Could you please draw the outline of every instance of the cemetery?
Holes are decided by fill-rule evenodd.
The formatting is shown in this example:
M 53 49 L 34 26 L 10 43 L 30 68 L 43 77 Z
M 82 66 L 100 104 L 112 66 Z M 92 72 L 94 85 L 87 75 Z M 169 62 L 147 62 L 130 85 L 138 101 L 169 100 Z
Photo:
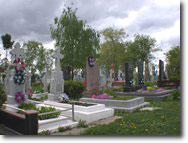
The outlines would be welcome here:
M 160 59 L 154 53 L 160 51 L 157 47 L 156 40 L 149 35 L 137 34 L 129 41 L 125 41 L 126 33 L 121 29 L 117 29 L 109 27 L 99 32 L 89 26 L 86 26 L 84 21 L 78 18 L 75 11 L 72 8 L 66 7 L 59 18 L 54 18 L 54 24 L 50 26 L 50 33 L 54 43 L 52 49 L 44 48 L 43 42 L 33 41 L 24 42 L 20 39 L 11 40 L 11 35 L 7 34 L 1 36 L 3 46 L 6 53 L 6 58 L 0 60 L 0 127 L 3 126 L 7 128 L 15 135 L 62 135 L 66 134 L 71 135 L 113 135 L 117 136 L 121 135 L 128 136 L 181 136 L 181 103 L 182 97 L 181 93 L 180 68 L 180 46 L 171 47 L 164 58 Z

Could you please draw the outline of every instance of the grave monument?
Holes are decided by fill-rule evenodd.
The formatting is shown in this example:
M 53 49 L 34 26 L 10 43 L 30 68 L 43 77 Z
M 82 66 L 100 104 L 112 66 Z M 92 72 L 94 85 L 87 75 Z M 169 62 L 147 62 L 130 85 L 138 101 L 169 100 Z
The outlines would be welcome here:
M 99 78 L 100 72 L 97 64 L 96 63 L 94 58 L 92 57 L 88 57 L 88 59 L 86 65 L 86 76 L 87 84 L 87 88 L 86 88 L 89 93 L 98 92 L 99 90 L 99 84 L 100 86 L 99 81 L 100 79 Z
M 60 49 L 58 46 L 55 51 L 55 67 L 54 72 L 53 70 L 51 74 L 50 87 L 50 94 L 48 94 L 48 100 L 57 102 L 61 102 L 65 100 L 68 100 L 68 96 L 64 93 L 64 84 L 63 73 L 61 69 L 60 62 L 60 61 L 63 57 L 64 56 L 60 53 Z

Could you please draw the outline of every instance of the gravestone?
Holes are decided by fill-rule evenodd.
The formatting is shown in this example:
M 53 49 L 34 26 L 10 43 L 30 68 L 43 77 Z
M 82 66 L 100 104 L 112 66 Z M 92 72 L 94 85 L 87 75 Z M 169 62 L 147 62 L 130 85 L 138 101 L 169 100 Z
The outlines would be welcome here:
M 164 80 L 165 75 L 164 74 L 164 62 L 161 60 L 159 60 L 159 75 L 158 80 L 160 81 Z
M 125 91 L 132 91 L 133 89 L 133 67 L 131 63 L 127 62 L 125 64 Z
M 48 94 L 48 100 L 58 102 L 68 102 L 69 98 L 68 97 L 64 92 L 64 82 L 63 73 L 61 69 L 60 62 L 60 61 L 63 57 L 64 56 L 60 53 L 60 49 L 61 48 L 57 47 L 55 53 L 55 67 L 54 72 L 53 70 L 51 74 L 50 87 L 50 94 Z
M 146 82 L 149 81 L 150 81 L 150 75 L 149 62 L 147 62 L 149 61 L 145 62 L 145 76 L 144 77 Z
M 49 62 L 51 62 L 49 58 L 46 57 L 45 69 L 45 73 L 43 77 L 42 78 L 42 82 L 44 87 L 44 91 L 47 92 L 48 92 L 48 88 L 50 84 L 50 73 Z
M 152 67 L 152 81 L 156 81 L 156 72 L 154 64 Z
M 139 62 L 138 65 L 138 84 L 139 86 L 143 86 L 144 85 L 144 81 L 143 68 L 143 62 Z
M 25 87 L 27 80 L 26 81 L 27 73 L 25 69 L 26 67 L 26 63 L 25 65 L 23 58 L 24 60 L 24 51 L 21 47 L 21 45 L 17 42 L 13 45 L 13 49 L 10 51 L 11 57 L 11 64 L 9 67 L 9 69 L 11 65 L 12 69 L 9 71 L 9 75 L 7 75 L 9 78 L 7 82 L 8 86 L 8 89 L 7 94 L 8 92 L 7 99 L 7 103 L 13 105 L 17 106 L 22 103 L 25 102 L 27 102 L 28 96 L 25 91 L 26 89 Z
M 106 67 L 103 65 L 100 70 L 100 88 L 106 88 L 107 84 L 107 77 L 106 74 L 107 76 Z
M 88 59 L 86 65 L 86 76 L 87 84 L 87 88 L 86 88 L 89 93 L 91 93 L 98 92 L 99 90 L 99 82 L 100 78 L 99 80 L 100 72 L 98 66 L 96 63 L 94 58 L 92 57 L 88 57 Z

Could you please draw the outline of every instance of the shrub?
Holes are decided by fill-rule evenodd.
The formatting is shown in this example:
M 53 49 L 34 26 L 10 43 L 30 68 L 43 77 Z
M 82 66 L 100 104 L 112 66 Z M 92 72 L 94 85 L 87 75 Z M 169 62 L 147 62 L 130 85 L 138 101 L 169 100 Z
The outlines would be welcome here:
M 172 94 L 173 100 L 175 100 L 179 99 L 181 95 L 179 91 L 174 91 Z
M 1 108 L 2 104 L 4 104 L 7 99 L 6 95 L 3 84 L 0 83 L 0 106 Z
M 19 107 L 20 109 L 27 110 L 35 110 L 40 112 L 38 113 L 44 113 L 56 111 L 56 108 L 52 107 L 47 107 L 43 106 L 39 108 L 37 108 L 34 104 L 30 103 L 22 103 Z M 43 120 L 48 119 L 59 117 L 60 113 L 61 112 L 57 112 L 53 113 L 44 115 L 39 115 L 38 118 L 39 120 Z M 20 113 L 22 113 L 22 111 L 17 112 Z
M 153 87 L 153 86 L 157 85 L 157 82 L 145 82 L 144 85 L 147 86 Z
M 61 112 L 57 112 L 53 113 L 44 115 L 40 115 L 38 116 L 40 120 L 42 120 L 54 118 L 59 117 L 60 113 Z M 46 107 L 42 106 L 42 107 L 38 109 L 39 113 L 44 113 L 56 111 L 57 110 L 53 107 Z
M 32 85 L 33 94 L 34 93 L 43 93 L 44 92 L 43 85 L 41 84 L 36 84 L 36 83 Z
M 148 91 L 152 91 L 156 89 L 155 88 L 150 86 L 148 87 L 147 88 Z
M 21 103 L 23 104 L 19 105 L 19 108 L 25 110 L 37 110 L 36 106 L 34 104 L 30 103 Z
M 84 95 L 82 94 L 85 89 L 85 88 L 81 82 L 75 81 L 65 81 L 64 88 L 64 92 L 68 95 L 70 99 L 78 99 L 82 97 Z
M 78 127 L 83 128 L 87 128 L 88 126 L 86 123 L 86 121 L 80 120 L 79 119 Z

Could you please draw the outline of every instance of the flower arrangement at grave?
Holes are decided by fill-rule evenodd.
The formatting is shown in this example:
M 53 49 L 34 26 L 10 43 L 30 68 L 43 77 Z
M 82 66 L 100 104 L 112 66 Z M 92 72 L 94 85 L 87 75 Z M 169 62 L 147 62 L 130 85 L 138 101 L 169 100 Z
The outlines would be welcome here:
M 112 96 L 107 95 L 109 94 L 104 93 L 102 94 L 97 95 L 93 94 L 91 97 L 91 98 L 96 99 L 112 99 Z
M 25 100 L 25 95 L 21 92 L 17 92 L 15 96 L 15 99 L 18 104 L 22 104 Z
M 25 83 L 26 75 L 25 71 L 26 65 L 20 58 L 16 58 L 18 59 L 15 59 L 14 63 L 15 69 L 14 82 L 16 85 L 20 85 Z M 15 96 L 15 99 L 18 104 L 20 104 L 24 102 L 25 100 L 25 94 L 22 92 L 17 92 Z
M 15 68 L 15 72 L 14 81 L 16 85 L 19 85 L 24 84 L 26 77 L 25 69 L 26 65 L 22 60 L 21 62 L 21 58 L 20 60 L 19 58 L 14 61 Z

